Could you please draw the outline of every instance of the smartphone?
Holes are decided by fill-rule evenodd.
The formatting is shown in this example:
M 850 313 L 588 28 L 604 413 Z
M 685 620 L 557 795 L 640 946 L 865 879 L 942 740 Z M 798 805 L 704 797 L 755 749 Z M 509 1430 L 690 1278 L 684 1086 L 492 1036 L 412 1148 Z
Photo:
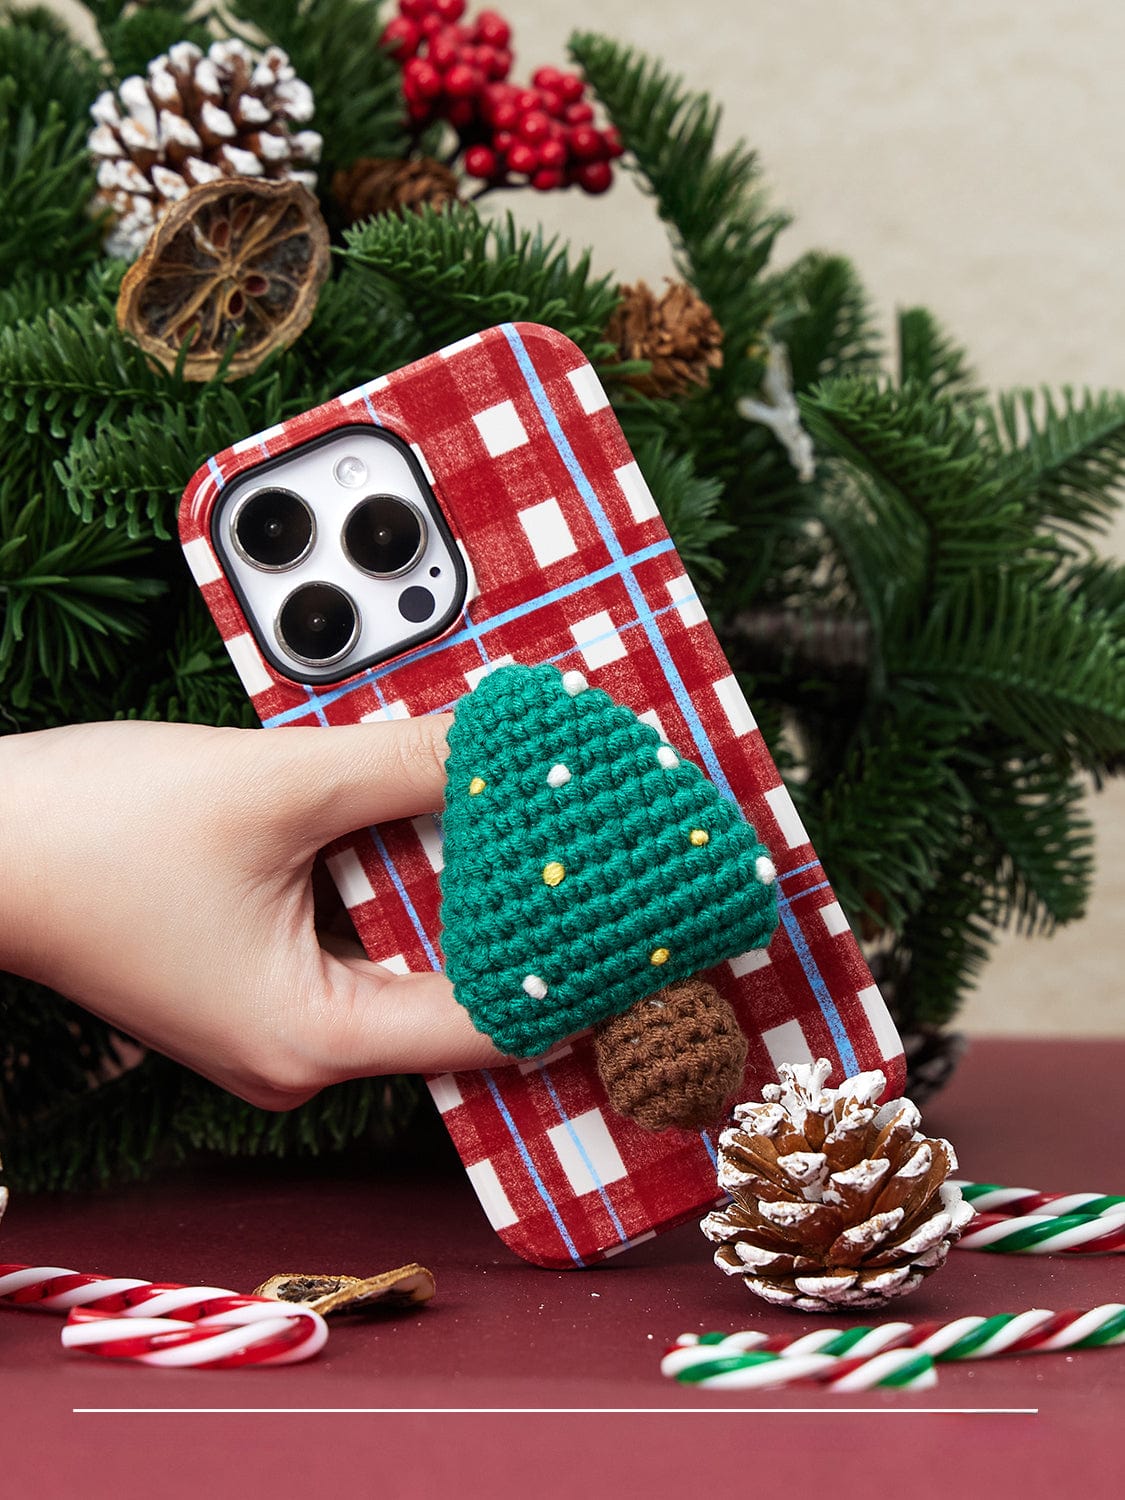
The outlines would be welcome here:
M 451 709 L 486 674 L 511 661 L 577 670 L 648 722 L 743 809 L 777 866 L 780 921 L 770 945 L 718 965 L 705 975 L 734 1008 L 750 1044 L 741 1099 L 756 1097 L 782 1063 L 829 1057 L 836 1079 L 870 1068 L 886 1072 L 889 1094 L 901 1092 L 905 1064 L 895 1028 L 594 370 L 574 344 L 548 327 L 513 323 L 473 335 L 285 423 L 234 443 L 199 469 L 184 495 L 179 523 L 186 557 L 263 726 L 355 724 Z M 427 1082 L 488 1218 L 504 1242 L 525 1260 L 555 1268 L 589 1265 L 703 1212 L 723 1196 L 716 1185 L 715 1131 L 645 1131 L 609 1108 L 587 1033 L 509 1067 L 431 1077 Z M 441 968 L 441 818 L 426 816 L 359 830 L 326 850 L 327 863 L 370 958 L 398 973 Z

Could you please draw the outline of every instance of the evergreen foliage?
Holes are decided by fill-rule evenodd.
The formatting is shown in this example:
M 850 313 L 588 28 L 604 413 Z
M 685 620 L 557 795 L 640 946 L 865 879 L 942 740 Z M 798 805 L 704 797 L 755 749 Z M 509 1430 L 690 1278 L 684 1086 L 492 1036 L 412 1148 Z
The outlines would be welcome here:
M 85 143 L 89 104 L 102 88 L 177 40 L 217 26 L 180 0 L 93 0 L 106 58 L 84 52 L 44 13 L 0 14 L 0 672 L 0 723 L 6 732 L 118 715 L 248 725 L 252 712 L 174 543 L 176 506 L 186 480 L 211 453 L 449 341 L 508 318 L 553 323 L 597 362 L 623 426 L 847 909 L 861 929 L 887 996 L 904 1027 L 948 1021 L 1005 924 L 1033 934 L 1081 916 L 1093 871 L 1086 791 L 1125 761 L 1125 569 L 1095 555 L 1125 477 L 1125 396 L 1112 393 L 983 392 L 966 354 L 925 308 L 900 313 L 893 350 L 883 348 L 860 277 L 844 257 L 819 251 L 778 266 L 773 259 L 786 218 L 766 201 L 755 156 L 743 143 L 721 147 L 719 109 L 656 61 L 587 33 L 572 39 L 572 53 L 622 136 L 631 168 L 666 224 L 681 273 L 711 306 L 724 330 L 724 361 L 707 386 L 659 401 L 633 392 L 604 335 L 623 280 L 594 274 L 588 253 L 471 207 L 370 220 L 337 237 L 334 273 L 301 340 L 237 382 L 194 385 L 151 367 L 115 326 L 122 265 L 102 258 Z M 0 989 L 0 1151 L 20 1181 L 52 1187 L 123 1175 L 193 1149 L 248 1153 L 326 1150 L 400 1126 L 417 1096 L 409 1081 L 365 1080 L 331 1089 L 285 1117 L 257 1111 L 121 1037 L 40 987 L 10 978 Z M 374 45 L 386 16 L 369 0 L 234 1 L 225 11 L 241 36 L 281 44 L 316 94 L 323 206 L 331 224 L 330 175 L 359 156 L 407 153 L 396 65 Z M 818 458 L 815 479 L 802 482 L 773 431 L 738 414 L 738 397 L 755 396 L 780 345 Z

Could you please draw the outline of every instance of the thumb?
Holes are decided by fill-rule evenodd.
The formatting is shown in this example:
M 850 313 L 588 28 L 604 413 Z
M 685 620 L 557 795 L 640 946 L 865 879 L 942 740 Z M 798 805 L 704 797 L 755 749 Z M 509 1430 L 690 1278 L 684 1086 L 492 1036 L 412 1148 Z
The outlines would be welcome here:
M 353 830 L 442 808 L 445 784 L 446 734 L 453 715 L 443 714 L 363 725 L 314 728 L 293 727 L 263 736 L 254 731 L 255 741 L 269 740 L 256 774 L 268 780 L 269 823 L 280 836 L 311 852 Z

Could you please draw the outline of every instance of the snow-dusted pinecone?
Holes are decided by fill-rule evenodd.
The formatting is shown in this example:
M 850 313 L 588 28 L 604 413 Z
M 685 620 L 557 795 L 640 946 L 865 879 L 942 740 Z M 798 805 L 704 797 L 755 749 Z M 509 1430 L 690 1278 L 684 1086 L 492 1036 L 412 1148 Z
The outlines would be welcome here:
M 781 1065 L 781 1084 L 763 1087 L 763 1103 L 737 1106 L 734 1125 L 720 1136 L 719 1185 L 732 1194 L 733 1202 L 702 1220 L 703 1233 L 718 1245 L 714 1261 L 726 1274 L 741 1275 L 749 1288 L 767 1301 L 812 1312 L 874 1305 L 911 1290 L 942 1263 L 974 1211 L 945 1179 L 958 1163 L 949 1142 L 921 1135 L 919 1110 L 906 1098 L 878 1105 L 886 1080 L 880 1071 L 861 1073 L 834 1089 L 824 1087 L 831 1065 L 823 1058 L 814 1064 Z
M 87 144 L 98 165 L 95 205 L 110 207 L 115 221 L 106 245 L 108 253 L 133 260 L 140 251 L 167 205 L 184 197 L 192 186 L 225 177 L 292 178 L 313 189 L 322 142 L 319 133 L 290 128 L 310 121 L 315 106 L 309 86 L 297 78 L 286 53 L 273 45 L 259 56 L 237 38 L 213 43 L 205 55 L 195 43 L 181 42 L 148 64 L 146 77 L 126 77 L 116 91 L 104 91 L 90 108 L 95 124 Z

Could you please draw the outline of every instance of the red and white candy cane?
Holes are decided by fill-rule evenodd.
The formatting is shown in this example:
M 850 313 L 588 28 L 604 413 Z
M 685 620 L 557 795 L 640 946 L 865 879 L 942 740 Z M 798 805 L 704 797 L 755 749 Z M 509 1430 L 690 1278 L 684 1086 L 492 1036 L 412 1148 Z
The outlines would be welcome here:
M 811 1383 L 840 1394 L 882 1388 L 913 1390 L 932 1388 L 937 1380 L 932 1357 L 913 1349 L 891 1349 L 870 1357 L 843 1358 L 817 1353 L 783 1355 L 763 1351 L 694 1344 L 678 1344 L 664 1353 L 660 1372 L 680 1383 L 718 1390 L 745 1390 Z
M 1111 1195 L 1088 1192 L 1063 1194 L 1042 1192 L 1032 1189 L 952 1179 L 950 1185 L 960 1188 L 964 1197 L 978 1212 L 999 1213 L 1007 1215 L 1071 1215 L 1096 1216 L 1112 1215 L 1125 1211 L 1125 1196 Z
M 312 1308 L 238 1294 L 222 1288 L 151 1283 L 132 1278 L 112 1278 L 73 1272 L 64 1268 L 0 1264 L 0 1303 L 69 1313 L 62 1335 L 64 1347 L 166 1367 L 229 1368 L 250 1364 L 285 1364 L 311 1358 L 327 1340 L 327 1324 Z
M 890 1349 L 910 1349 L 929 1355 L 938 1362 L 1125 1345 L 1125 1304 L 1112 1303 L 1085 1310 L 1054 1311 L 1036 1308 L 1018 1314 L 968 1315 L 946 1322 L 899 1322 L 843 1328 L 819 1328 L 804 1334 L 770 1334 L 755 1330 L 732 1333 L 682 1334 L 674 1348 L 708 1349 L 715 1358 L 754 1353 L 790 1357 L 814 1354 L 864 1360 Z
M 999 1214 L 979 1213 L 972 1219 L 954 1248 L 961 1250 L 982 1250 L 995 1253 L 1036 1254 L 1097 1254 L 1116 1253 L 1125 1250 L 1125 1211 L 1099 1216 L 1087 1216 L 1083 1214 L 1010 1216 Z

